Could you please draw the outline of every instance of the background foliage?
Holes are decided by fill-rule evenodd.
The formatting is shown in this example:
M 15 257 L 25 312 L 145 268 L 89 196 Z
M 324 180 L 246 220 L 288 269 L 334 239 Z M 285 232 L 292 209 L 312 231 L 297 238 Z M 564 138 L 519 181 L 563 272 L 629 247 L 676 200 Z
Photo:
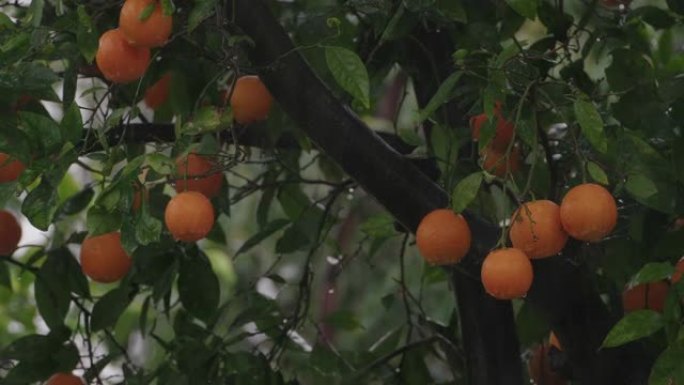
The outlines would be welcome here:
M 231 112 L 221 96 L 239 74 L 255 72 L 240 47 L 251 44 L 229 17 L 229 4 L 217 0 L 163 1 L 164 8 L 174 8 L 174 36 L 167 46 L 154 51 L 155 60 L 140 82 L 112 86 L 99 79 L 93 61 L 99 35 L 116 24 L 121 2 L 54 0 L 0 1 L 0 149 L 30 165 L 17 183 L 0 184 L 0 201 L 39 231 L 13 255 L 0 258 L 0 377 L 5 384 L 40 382 L 56 371 L 76 370 L 92 383 L 163 384 L 236 383 L 468 383 L 457 308 L 444 270 L 424 265 L 407 234 L 276 106 L 266 122 L 247 127 L 233 126 Z M 545 197 L 557 200 L 568 187 L 588 180 L 607 185 L 618 199 L 621 214 L 616 232 L 599 244 L 583 245 L 577 257 L 592 266 L 593 280 L 613 313 L 622 316 L 621 293 L 625 286 L 667 279 L 684 251 L 684 229 L 674 223 L 684 212 L 684 54 L 684 2 L 639 0 L 617 7 L 597 0 L 506 0 L 487 5 L 463 0 L 301 0 L 268 3 L 319 77 L 374 130 L 399 137 L 414 159 L 434 160 L 440 171 L 437 181 L 450 193 L 456 210 L 468 208 L 494 223 L 505 222 L 520 201 Z M 220 161 L 227 183 L 214 205 L 221 217 L 207 240 L 195 245 L 175 244 L 163 224 L 163 210 L 172 192 L 173 159 L 191 147 Z M 683 383 L 682 282 L 672 286 L 663 314 L 648 309 L 628 315 L 608 336 L 605 346 L 616 346 L 642 338 L 648 351 L 658 356 L 650 379 L 652 384 Z M 525 167 L 500 178 L 482 170 L 477 154 L 494 136 L 494 122 L 484 124 L 479 142 L 472 142 L 467 118 L 483 112 L 492 118 L 496 100 L 503 102 L 504 115 L 514 122 Z M 88 283 L 77 261 L 79 243 L 85 236 L 120 230 L 127 250 L 134 256 L 134 269 L 122 282 L 110 285 Z M 515 301 L 518 335 L 524 352 L 547 338 L 549 327 L 540 313 L 520 299 Z M 433 32 L 446 32 L 455 43 L 449 50 L 451 76 L 440 80 L 420 28 Z M 169 70 L 173 73 L 169 101 L 153 112 L 139 101 L 145 89 Z M 130 215 L 135 182 L 141 175 L 151 194 L 140 213 Z M 256 148 L 232 139 L 245 131 L 261 140 Z M 398 84 L 400 96 L 388 115 L 385 106 Z M 459 119 L 439 108 L 446 103 L 461 114 Z M 126 140 L 125 131 L 146 140 Z

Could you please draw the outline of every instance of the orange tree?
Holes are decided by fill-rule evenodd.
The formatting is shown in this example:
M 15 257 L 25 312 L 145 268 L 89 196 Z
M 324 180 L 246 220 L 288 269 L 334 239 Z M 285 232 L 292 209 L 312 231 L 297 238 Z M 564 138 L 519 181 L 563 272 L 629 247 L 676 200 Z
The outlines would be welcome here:
M 615 384 L 684 384 L 684 341 L 680 258 L 684 252 L 684 63 L 683 1 L 517 0 L 300 0 L 289 2 L 248 0 L 0 1 L 0 200 L 5 218 L 0 229 L 0 383 L 7 384 L 271 384 L 366 383 L 523 384 L 531 378 L 538 383 Z M 435 209 L 445 220 L 426 221 Z M 426 217 L 415 248 L 413 235 Z M 550 330 L 558 339 L 547 343 Z

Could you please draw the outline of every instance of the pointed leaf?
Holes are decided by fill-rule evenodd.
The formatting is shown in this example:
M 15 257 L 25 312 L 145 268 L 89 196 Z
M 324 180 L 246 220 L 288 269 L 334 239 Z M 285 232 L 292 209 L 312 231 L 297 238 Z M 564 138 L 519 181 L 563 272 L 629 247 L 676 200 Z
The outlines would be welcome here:
M 651 335 L 663 328 L 664 324 L 663 316 L 659 313 L 651 310 L 639 310 L 628 314 L 615 325 L 608 334 L 603 342 L 602 347 L 617 347 L 628 343 Z
M 458 213 L 462 212 L 476 197 L 481 185 L 483 178 L 483 172 L 476 172 L 461 180 L 454 189 L 452 196 L 452 209 Z
M 330 71 L 340 87 L 346 91 L 356 99 L 362 103 L 364 107 L 370 108 L 369 85 L 369 77 L 365 65 L 356 53 L 346 48 L 328 46 L 325 50 L 326 61 Z

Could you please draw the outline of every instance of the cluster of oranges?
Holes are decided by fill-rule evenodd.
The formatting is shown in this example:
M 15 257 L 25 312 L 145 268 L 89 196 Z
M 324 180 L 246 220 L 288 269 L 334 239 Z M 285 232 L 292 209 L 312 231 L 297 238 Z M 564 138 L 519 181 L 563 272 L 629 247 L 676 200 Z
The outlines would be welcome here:
M 167 204 L 164 215 L 164 221 L 168 230 L 176 240 L 184 242 L 194 242 L 206 237 L 213 227 L 215 220 L 215 211 L 210 199 L 216 197 L 220 192 L 223 182 L 223 174 L 221 170 L 211 159 L 194 153 L 179 157 L 176 161 L 176 175 L 175 186 L 177 193 Z M 80 257 L 82 269 L 86 275 L 96 282 L 107 283 L 116 282 L 128 274 L 132 264 L 131 258 L 125 251 L 121 243 L 121 236 L 119 232 L 111 232 L 105 234 L 89 237 L 85 239 L 82 245 Z M 138 211 L 148 196 L 147 189 L 139 188 L 136 192 L 132 206 L 134 211 Z
M 514 124 L 505 118 L 501 111 L 501 102 L 495 103 L 494 115 L 496 119 L 494 136 L 486 147 L 481 151 L 482 163 L 483 169 L 499 177 L 504 177 L 508 172 L 513 173 L 519 170 L 522 162 L 520 152 L 517 146 L 510 146 L 515 136 L 515 128 Z M 484 113 L 471 118 L 470 122 L 472 139 L 476 141 L 480 139 L 480 132 L 483 126 L 488 120 L 488 116 Z
M 159 0 L 126 0 L 120 11 L 118 28 L 109 30 L 101 35 L 95 59 L 98 67 L 106 79 L 114 83 L 127 83 L 137 80 L 143 76 L 149 66 L 151 58 L 150 49 L 163 46 L 168 40 L 171 34 L 173 25 L 173 16 L 164 14 Z
M 588 183 L 576 186 L 567 192 L 560 205 L 548 200 L 538 200 L 524 203 L 512 215 L 509 233 L 512 247 L 492 251 L 484 260 L 481 270 L 482 283 L 489 294 L 499 299 L 511 299 L 524 296 L 532 285 L 533 271 L 530 259 L 546 258 L 557 254 L 564 248 L 569 236 L 585 242 L 598 242 L 614 229 L 617 219 L 617 207 L 614 199 L 610 192 L 600 185 Z M 430 213 L 423 218 L 416 232 L 417 245 L 423 257 L 429 262 L 435 264 L 448 264 L 457 263 L 470 249 L 471 233 L 464 217 L 447 209 L 439 209 Z

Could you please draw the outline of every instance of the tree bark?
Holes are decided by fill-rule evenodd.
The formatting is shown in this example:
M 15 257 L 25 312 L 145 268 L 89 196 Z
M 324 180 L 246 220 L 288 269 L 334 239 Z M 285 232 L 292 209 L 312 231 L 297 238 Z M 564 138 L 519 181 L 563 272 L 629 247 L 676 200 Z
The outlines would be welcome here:
M 232 2 L 232 20 L 254 41 L 254 48 L 247 50 L 251 61 L 259 70 L 259 74 L 279 104 L 302 128 L 316 144 L 332 158 L 407 229 L 414 231 L 425 214 L 448 205 L 448 195 L 402 155 L 392 149 L 374 133 L 346 106 L 342 104 L 314 73 L 304 60 L 263 1 L 238 0 Z M 494 245 L 486 234 L 496 234 L 492 226 L 474 216 L 468 216 L 469 222 L 475 234 L 484 229 L 484 236 L 476 237 L 470 257 L 475 260 L 467 273 L 455 269 L 453 282 L 458 298 L 464 342 L 468 360 L 470 383 L 480 385 L 519 385 L 523 383 L 518 343 L 512 320 L 512 309 L 509 302 L 499 302 L 485 294 L 479 281 L 479 259 Z

